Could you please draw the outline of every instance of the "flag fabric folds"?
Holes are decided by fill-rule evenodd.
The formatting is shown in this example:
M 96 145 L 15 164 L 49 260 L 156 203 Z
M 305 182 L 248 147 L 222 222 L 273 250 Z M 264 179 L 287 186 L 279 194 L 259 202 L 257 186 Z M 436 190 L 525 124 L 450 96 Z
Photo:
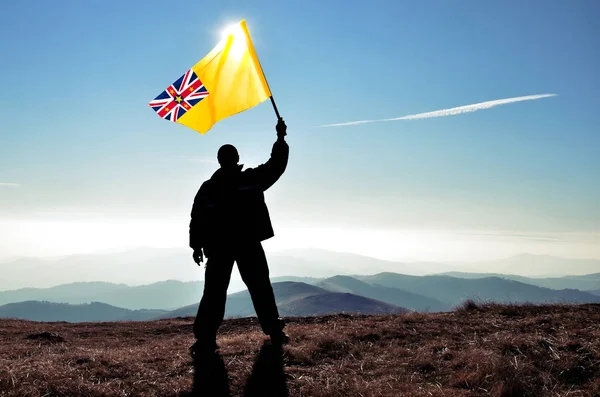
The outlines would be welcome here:
M 173 122 L 177 122 L 204 134 L 218 121 L 253 107 L 269 98 L 271 93 L 254 49 L 245 21 L 244 20 L 227 30 L 227 37 L 222 40 L 201 60 L 148 104 L 160 117 Z

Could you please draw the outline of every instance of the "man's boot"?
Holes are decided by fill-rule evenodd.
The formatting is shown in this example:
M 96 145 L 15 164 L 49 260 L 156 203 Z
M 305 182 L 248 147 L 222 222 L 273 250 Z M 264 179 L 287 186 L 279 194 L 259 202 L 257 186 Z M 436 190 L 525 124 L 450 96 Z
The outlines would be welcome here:
M 288 335 L 282 330 L 278 330 L 270 334 L 270 338 L 273 345 L 284 345 L 289 343 L 290 339 Z
M 215 340 L 202 340 L 198 339 L 189 349 L 190 355 L 193 361 L 200 359 L 209 357 L 215 354 L 215 353 L 218 348 L 218 346 Z

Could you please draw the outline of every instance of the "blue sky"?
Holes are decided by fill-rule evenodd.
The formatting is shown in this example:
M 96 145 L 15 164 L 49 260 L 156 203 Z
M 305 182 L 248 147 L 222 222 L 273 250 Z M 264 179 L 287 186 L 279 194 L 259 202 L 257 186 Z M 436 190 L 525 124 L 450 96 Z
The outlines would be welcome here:
M 243 163 L 251 167 L 267 160 L 274 137 L 275 116 L 268 102 L 217 124 L 206 136 L 158 118 L 146 104 L 215 46 L 225 25 L 245 18 L 277 104 L 289 127 L 290 163 L 285 177 L 268 193 L 267 199 L 282 242 L 304 238 L 293 228 L 355 230 L 473 232 L 515 234 L 576 234 L 591 244 L 579 242 L 559 252 L 567 256 L 600 256 L 591 246 L 600 242 L 600 133 L 600 42 L 600 3 L 593 1 L 515 1 L 493 2 L 393 1 L 213 2 L 181 1 L 176 5 L 155 1 L 110 1 L 0 2 L 0 83 L 5 93 L 0 101 L 0 232 L 8 243 L 0 249 L 0 257 L 27 254 L 62 254 L 83 249 L 110 249 L 118 245 L 107 238 L 114 223 L 128 224 L 129 245 L 160 244 L 185 246 L 189 212 L 196 189 L 216 169 L 215 152 L 224 142 L 237 145 Z M 347 121 L 396 117 L 503 98 L 556 92 L 556 97 L 512 104 L 457 116 L 332 128 L 315 126 Z M 38 230 L 41 222 L 57 234 L 50 243 Z M 83 237 L 80 230 L 98 230 L 104 221 L 106 235 Z M 135 231 L 168 224 L 148 236 Z M 394 252 L 393 241 L 386 251 Z

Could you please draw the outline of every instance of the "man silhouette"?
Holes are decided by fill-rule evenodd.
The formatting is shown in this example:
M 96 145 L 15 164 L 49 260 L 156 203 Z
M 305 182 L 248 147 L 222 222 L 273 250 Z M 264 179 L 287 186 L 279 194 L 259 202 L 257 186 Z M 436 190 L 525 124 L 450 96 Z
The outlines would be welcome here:
M 193 328 L 196 342 L 192 347 L 192 354 L 217 350 L 216 334 L 224 317 L 227 291 L 234 262 L 236 262 L 241 276 L 248 289 L 263 332 L 270 337 L 273 344 L 287 343 L 289 337 L 283 332 L 284 322 L 280 319 L 269 277 L 269 269 L 261 241 L 271 238 L 274 234 L 263 193 L 276 182 L 286 169 L 289 151 L 285 138 L 287 127 L 281 118 L 276 125 L 277 139 L 272 148 L 271 157 L 265 164 L 242 171 L 243 165 L 239 165 L 239 156 L 235 147 L 227 144 L 220 148 L 217 155 L 220 167 L 211 178 L 202 184 L 195 198 L 191 214 L 190 231 L 190 247 L 194 250 L 193 259 L 199 265 L 207 258 L 204 290 Z

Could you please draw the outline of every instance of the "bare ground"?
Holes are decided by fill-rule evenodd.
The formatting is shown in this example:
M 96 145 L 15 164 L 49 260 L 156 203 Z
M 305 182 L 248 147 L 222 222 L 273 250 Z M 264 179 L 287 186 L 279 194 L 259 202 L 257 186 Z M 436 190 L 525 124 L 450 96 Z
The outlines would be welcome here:
M 552 305 L 544 306 L 480 305 L 470 302 L 454 312 L 374 316 L 340 315 L 288 319 L 287 331 L 292 341 L 281 351 L 266 343 L 255 318 L 226 320 L 220 330 L 219 355 L 197 362 L 196 372 L 187 350 L 193 341 L 190 318 L 147 322 L 100 323 L 41 323 L 16 320 L 0 320 L 0 396 L 187 396 L 192 395 L 271 396 L 503 396 L 600 396 L 600 305 Z

